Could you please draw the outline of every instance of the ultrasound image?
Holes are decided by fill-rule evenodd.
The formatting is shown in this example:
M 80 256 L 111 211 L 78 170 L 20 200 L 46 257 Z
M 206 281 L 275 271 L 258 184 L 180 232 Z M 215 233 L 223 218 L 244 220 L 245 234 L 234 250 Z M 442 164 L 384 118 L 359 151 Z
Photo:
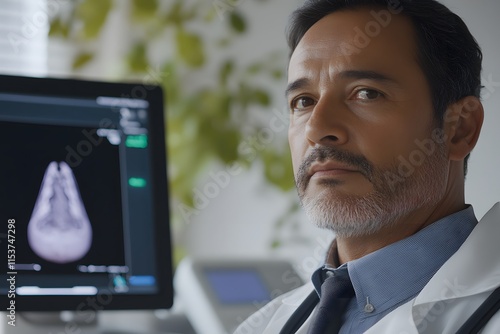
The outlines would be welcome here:
M 92 244 L 92 229 L 76 180 L 70 167 L 64 162 L 58 162 L 52 161 L 48 166 L 45 172 L 37 199 L 28 226 L 28 241 L 33 252 L 47 261 L 61 264 L 79 260 L 87 254 Z

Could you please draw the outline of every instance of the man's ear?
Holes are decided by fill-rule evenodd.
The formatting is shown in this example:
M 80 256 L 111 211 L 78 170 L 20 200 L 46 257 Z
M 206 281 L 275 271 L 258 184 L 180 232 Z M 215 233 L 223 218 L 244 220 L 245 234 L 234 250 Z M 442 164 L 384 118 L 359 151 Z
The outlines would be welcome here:
M 471 96 L 467 96 L 449 106 L 444 117 L 444 130 L 446 134 L 447 142 L 449 150 L 449 159 L 457 161 L 462 160 L 470 153 L 477 143 L 482 126 L 484 117 L 484 110 L 481 102 L 478 97 Z

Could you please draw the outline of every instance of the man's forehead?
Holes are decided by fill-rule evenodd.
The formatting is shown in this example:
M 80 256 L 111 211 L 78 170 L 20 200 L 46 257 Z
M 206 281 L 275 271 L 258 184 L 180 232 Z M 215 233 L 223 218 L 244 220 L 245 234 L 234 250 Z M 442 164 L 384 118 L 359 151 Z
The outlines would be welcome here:
M 309 66 L 317 61 L 328 62 L 338 67 L 352 68 L 354 63 L 367 64 L 394 62 L 396 66 L 403 61 L 416 61 L 416 46 L 413 27 L 411 21 L 406 17 L 394 14 L 387 25 L 383 26 L 375 21 L 370 8 L 360 8 L 353 10 L 343 10 L 329 14 L 314 24 L 304 35 L 291 56 L 289 66 L 289 77 L 293 71 L 309 72 Z M 343 69 L 337 67 L 337 72 Z M 380 26 L 373 28 L 376 23 Z
M 353 37 L 361 32 L 367 35 L 371 39 L 375 38 L 389 31 L 401 31 L 395 27 L 401 27 L 405 26 L 406 30 L 404 30 L 408 38 L 413 37 L 413 26 L 410 18 L 401 13 L 393 13 L 380 7 L 362 6 L 360 7 L 343 9 L 335 11 L 324 16 L 310 27 L 304 34 L 298 45 L 305 39 L 311 38 L 313 34 L 317 40 L 322 38 L 325 41 L 340 37 L 344 38 L 349 36 Z

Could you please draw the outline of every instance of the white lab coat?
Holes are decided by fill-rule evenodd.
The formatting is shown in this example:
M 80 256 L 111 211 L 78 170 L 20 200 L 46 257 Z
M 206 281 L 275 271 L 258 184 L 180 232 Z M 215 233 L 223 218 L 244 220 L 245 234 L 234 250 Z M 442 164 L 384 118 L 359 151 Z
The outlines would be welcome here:
M 481 220 L 461 247 L 437 272 L 419 294 L 413 299 L 399 307 L 387 315 L 364 333 L 367 334 L 414 334 L 418 333 L 441 334 L 454 334 L 468 318 L 491 293 L 494 289 L 500 286 L 500 203 L 497 203 Z M 313 289 L 312 282 L 301 287 L 272 301 L 245 321 L 234 334 L 278 334 L 291 315 Z M 500 310 L 488 323 L 483 329 L 482 334 L 500 334 Z M 313 316 L 310 316 L 296 333 L 306 334 Z

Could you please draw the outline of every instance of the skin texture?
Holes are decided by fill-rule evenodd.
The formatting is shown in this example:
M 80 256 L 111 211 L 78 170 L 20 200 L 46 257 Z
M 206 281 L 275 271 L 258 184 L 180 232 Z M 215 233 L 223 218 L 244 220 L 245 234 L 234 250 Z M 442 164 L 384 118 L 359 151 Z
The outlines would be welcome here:
M 331 221 L 315 222 L 336 232 L 340 263 L 353 260 L 414 234 L 426 226 L 446 216 L 465 208 L 463 160 L 476 144 L 483 120 L 483 109 L 479 100 L 471 95 L 448 106 L 442 129 L 435 122 L 429 86 L 417 60 L 413 26 L 410 20 L 401 15 L 393 15 L 390 24 L 383 28 L 362 48 L 345 47 L 355 45 L 360 31 L 364 31 L 367 23 L 375 20 L 367 7 L 354 10 L 344 10 L 327 15 L 308 30 L 293 53 L 289 63 L 287 97 L 291 113 L 290 117 L 289 140 L 297 186 L 302 203 L 311 210 L 335 212 Z M 433 154 L 419 154 L 418 163 L 411 163 L 411 172 L 400 174 L 402 160 L 410 161 L 421 148 L 415 142 L 433 142 Z

